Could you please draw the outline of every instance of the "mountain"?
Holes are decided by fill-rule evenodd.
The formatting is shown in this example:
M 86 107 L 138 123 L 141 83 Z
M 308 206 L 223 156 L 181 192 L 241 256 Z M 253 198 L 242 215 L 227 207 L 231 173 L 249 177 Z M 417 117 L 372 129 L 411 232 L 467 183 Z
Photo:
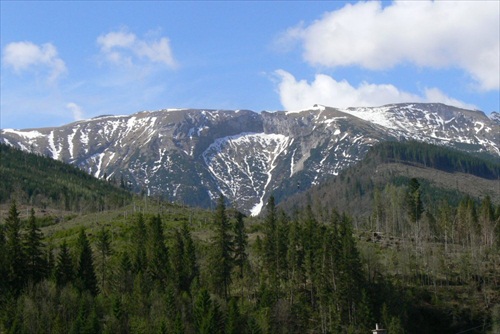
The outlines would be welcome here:
M 308 189 L 363 158 L 371 146 L 379 142 L 392 141 L 417 140 L 456 148 L 478 154 L 487 154 L 498 160 L 500 156 L 500 123 L 479 111 L 465 110 L 441 104 L 410 104 L 406 103 L 372 108 L 353 108 L 339 109 L 315 105 L 312 109 L 293 112 L 265 112 L 217 110 L 173 109 L 137 113 L 129 116 L 103 116 L 58 127 L 20 130 L 5 129 L 0 132 L 0 142 L 31 152 L 41 154 L 75 165 L 96 177 L 122 179 L 134 190 L 187 204 L 208 207 L 220 192 L 242 210 L 255 215 L 259 213 L 270 194 L 274 192 L 277 202 L 292 194 Z

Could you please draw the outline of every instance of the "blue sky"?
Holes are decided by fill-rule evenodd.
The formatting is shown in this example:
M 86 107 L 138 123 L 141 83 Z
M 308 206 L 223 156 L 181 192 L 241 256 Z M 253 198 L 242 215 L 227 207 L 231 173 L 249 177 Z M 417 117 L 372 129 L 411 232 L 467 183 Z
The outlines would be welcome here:
M 1 71 L 0 128 L 23 128 L 56 126 L 104 114 L 130 114 L 138 111 L 172 108 L 191 108 L 273 110 L 299 110 L 317 103 L 334 107 L 371 106 L 401 102 L 440 102 L 490 112 L 499 111 L 500 65 L 500 1 L 483 1 L 328 2 L 324 1 L 217 2 L 115 1 L 44 2 L 1 1 Z

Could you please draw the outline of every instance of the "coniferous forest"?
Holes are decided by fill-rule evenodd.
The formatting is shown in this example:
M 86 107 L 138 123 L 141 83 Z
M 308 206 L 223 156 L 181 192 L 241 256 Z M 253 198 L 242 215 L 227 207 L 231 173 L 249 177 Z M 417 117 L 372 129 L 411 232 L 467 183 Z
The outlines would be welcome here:
M 81 215 L 47 225 L 40 208 L 32 209 L 29 202 L 10 201 L 0 226 L 0 333 L 370 333 L 377 322 L 391 333 L 499 333 L 500 326 L 500 204 L 487 195 L 481 199 L 463 196 L 454 204 L 443 200 L 431 201 L 420 179 L 412 178 L 400 184 L 390 184 L 373 192 L 372 209 L 368 218 L 359 218 L 313 201 L 284 212 L 271 196 L 261 217 L 245 217 L 221 196 L 212 211 L 165 203 L 147 196 L 131 198 L 124 206 Z

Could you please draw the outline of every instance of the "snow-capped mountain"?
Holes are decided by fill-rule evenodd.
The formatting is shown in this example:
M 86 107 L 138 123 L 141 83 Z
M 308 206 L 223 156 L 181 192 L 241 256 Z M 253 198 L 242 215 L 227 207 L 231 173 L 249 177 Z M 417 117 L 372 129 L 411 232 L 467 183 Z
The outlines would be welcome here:
M 379 141 L 414 139 L 453 147 L 473 152 L 485 152 L 500 157 L 500 123 L 478 111 L 465 110 L 440 104 L 396 104 L 373 108 L 356 108 L 338 109 L 320 106 L 298 112 L 264 112 L 216 110 L 174 109 L 137 113 L 129 116 L 102 116 L 69 124 L 61 127 L 23 130 L 3 129 L 0 133 L 0 142 L 74 164 L 97 177 L 127 181 L 134 190 L 165 197 L 173 201 L 194 205 L 208 206 L 221 193 L 247 213 L 258 214 L 272 192 L 278 200 L 286 196 L 306 189 L 361 159 L 370 147 Z

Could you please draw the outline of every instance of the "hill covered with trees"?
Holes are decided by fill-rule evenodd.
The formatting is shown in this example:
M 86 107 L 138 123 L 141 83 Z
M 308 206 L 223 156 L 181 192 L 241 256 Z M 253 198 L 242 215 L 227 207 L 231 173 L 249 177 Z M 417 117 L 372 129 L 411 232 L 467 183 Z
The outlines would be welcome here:
M 130 192 L 126 190 L 122 180 L 121 188 L 118 180 L 105 181 L 97 179 L 85 172 L 71 165 L 40 155 L 25 152 L 0 143 L 0 204 L 16 200 L 18 204 L 26 204 L 42 208 L 50 208 L 78 212 L 88 212 L 120 207 L 131 202 L 132 196 Z
M 434 207 L 444 200 L 455 207 L 464 196 L 470 196 L 476 203 L 487 196 L 496 204 L 500 204 L 500 162 L 490 156 L 483 157 L 439 146 L 413 141 L 407 142 L 386 142 L 378 144 L 372 147 L 366 157 L 359 163 L 343 171 L 338 175 L 308 190 L 284 199 L 279 204 L 289 213 L 308 204 L 315 203 L 342 211 L 348 212 L 355 217 L 368 219 L 373 209 L 375 199 L 383 192 L 387 193 L 393 188 L 401 188 L 413 178 L 418 178 L 421 187 L 422 199 L 428 208 Z M 276 197 L 280 199 L 282 194 L 277 192 Z

